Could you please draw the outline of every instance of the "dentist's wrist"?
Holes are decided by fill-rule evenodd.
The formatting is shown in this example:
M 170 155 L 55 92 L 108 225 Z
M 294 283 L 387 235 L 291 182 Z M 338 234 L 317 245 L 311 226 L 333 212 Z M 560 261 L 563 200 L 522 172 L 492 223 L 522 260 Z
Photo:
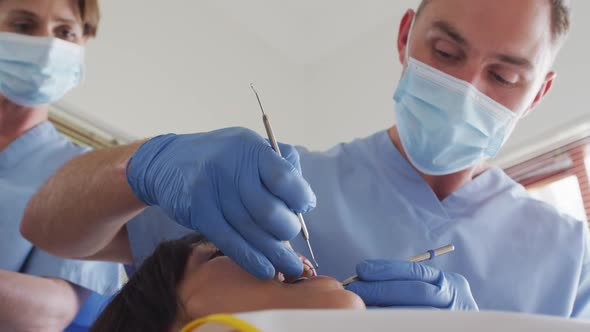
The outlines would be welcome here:
M 175 139 L 177 135 L 173 134 L 167 134 L 154 137 L 137 144 L 137 148 L 130 154 L 125 166 L 125 175 L 129 186 L 137 198 L 144 204 L 150 206 L 158 204 L 157 200 L 156 189 L 154 184 L 156 175 L 150 171 L 159 153 L 169 145 Z

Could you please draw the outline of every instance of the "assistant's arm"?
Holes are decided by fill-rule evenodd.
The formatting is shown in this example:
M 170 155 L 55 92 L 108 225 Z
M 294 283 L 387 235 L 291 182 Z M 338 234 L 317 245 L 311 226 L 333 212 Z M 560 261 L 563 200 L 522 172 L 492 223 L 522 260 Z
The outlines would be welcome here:
M 83 301 L 84 289 L 74 285 L 62 279 L 37 277 L 14 272 L 0 270 L 0 319 L 0 325 L 3 331 L 63 331 L 75 317 L 80 308 Z

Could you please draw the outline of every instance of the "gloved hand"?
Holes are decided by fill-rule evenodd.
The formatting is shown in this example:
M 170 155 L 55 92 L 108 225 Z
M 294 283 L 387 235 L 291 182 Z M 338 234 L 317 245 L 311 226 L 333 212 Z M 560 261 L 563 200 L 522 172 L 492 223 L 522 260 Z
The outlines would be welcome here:
M 228 128 L 206 133 L 179 135 L 169 134 L 156 137 L 143 144 L 130 159 L 127 171 L 128 182 L 136 196 L 145 204 L 159 206 L 173 219 L 182 225 L 202 233 L 222 251 L 250 273 L 261 279 L 271 279 L 275 274 L 275 267 L 289 278 L 301 275 L 303 266 L 298 256 L 282 242 L 293 239 L 300 231 L 300 224 L 294 211 L 305 213 L 315 207 L 316 198 L 308 183 L 302 178 L 298 152 L 290 145 L 280 145 L 283 158 L 279 157 L 266 140 L 251 130 L 240 128 Z
M 471 292 L 469 284 L 463 276 L 455 273 L 446 273 L 432 267 L 423 264 L 397 260 L 368 260 L 358 264 L 355 271 L 361 280 L 350 284 L 345 288 L 355 293 L 361 297 L 367 306 L 388 307 L 398 306 L 403 307 L 430 307 L 454 310 L 479 310 Z

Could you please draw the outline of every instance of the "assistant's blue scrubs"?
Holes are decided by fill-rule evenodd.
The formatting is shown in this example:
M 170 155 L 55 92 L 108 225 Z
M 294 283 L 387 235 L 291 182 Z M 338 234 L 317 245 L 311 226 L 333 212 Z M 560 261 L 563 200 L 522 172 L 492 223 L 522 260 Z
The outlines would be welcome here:
M 489 169 L 441 201 L 437 197 L 428 185 L 396 148 L 385 130 L 368 137 L 337 146 L 326 152 L 312 152 L 299 147 L 303 175 L 309 181 L 317 196 L 317 207 L 305 216 L 313 247 L 320 265 L 319 273 L 332 276 L 342 280 L 355 274 L 355 265 L 362 260 L 379 258 L 402 259 L 448 244 L 455 244 L 456 251 L 425 263 L 449 272 L 456 272 L 466 277 L 480 309 L 590 318 L 590 242 L 587 224 L 559 212 L 554 208 L 529 196 L 524 188 L 516 183 L 497 167 Z M 151 253 L 159 241 L 178 237 L 190 231 L 170 221 L 164 222 L 165 215 L 156 208 L 150 208 L 128 225 L 134 259 L 138 264 Z M 307 249 L 300 236 L 291 242 L 297 251 L 306 254 Z
M 47 121 L 28 131 L 19 137 L 0 153 L 0 269 L 43 277 L 60 278 L 91 291 L 88 299 L 70 328 L 71 331 L 84 331 L 94 320 L 101 309 L 120 285 L 119 264 L 102 262 L 67 260 L 55 257 L 35 247 L 20 235 L 19 226 L 28 201 L 47 179 L 68 160 L 89 150 L 76 145 L 62 135 Z

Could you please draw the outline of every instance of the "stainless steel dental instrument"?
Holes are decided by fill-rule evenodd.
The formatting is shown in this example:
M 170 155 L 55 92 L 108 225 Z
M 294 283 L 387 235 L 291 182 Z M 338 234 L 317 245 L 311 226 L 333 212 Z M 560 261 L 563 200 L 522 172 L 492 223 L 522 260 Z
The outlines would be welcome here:
M 408 258 L 407 261 L 414 262 L 420 262 L 432 259 L 432 258 L 454 251 L 454 245 L 450 244 L 449 245 L 432 250 L 430 250 L 424 253 Z M 360 281 L 359 276 L 355 275 L 343 281 L 341 285 L 346 286 L 355 281 Z
M 282 156 L 278 143 L 275 137 L 268 117 L 264 110 L 259 96 L 252 82 L 250 86 L 256 96 L 258 102 L 263 116 L 263 121 L 268 138 L 275 152 L 280 156 Z M 297 213 L 298 218 L 301 226 L 301 233 L 306 242 L 308 248 L 312 259 L 316 269 L 320 268 L 319 267 L 311 246 L 309 238 L 309 233 L 307 229 L 306 224 L 303 218 L 302 213 Z

